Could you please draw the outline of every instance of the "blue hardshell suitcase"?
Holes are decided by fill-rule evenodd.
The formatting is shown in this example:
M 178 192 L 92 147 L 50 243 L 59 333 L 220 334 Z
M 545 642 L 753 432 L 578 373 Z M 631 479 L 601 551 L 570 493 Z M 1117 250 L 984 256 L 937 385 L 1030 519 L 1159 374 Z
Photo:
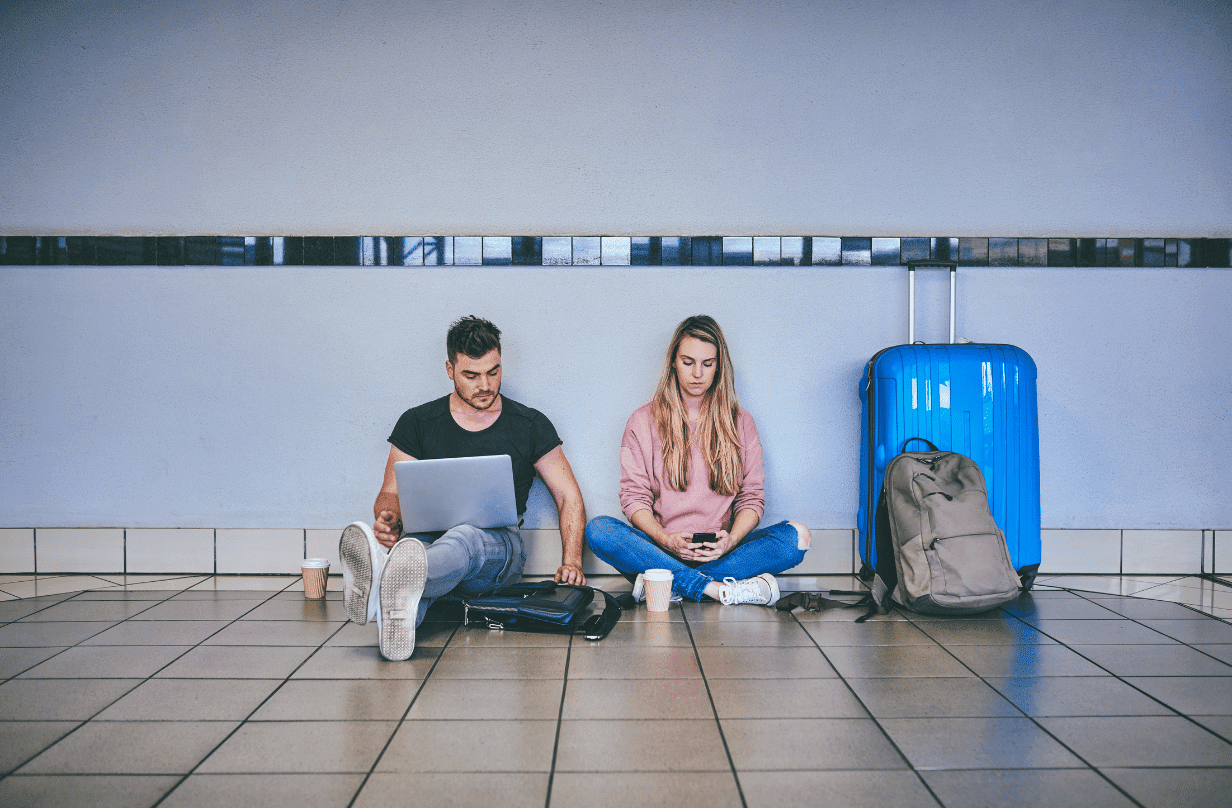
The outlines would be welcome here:
M 860 501 L 857 516 L 863 579 L 871 580 L 876 561 L 874 518 L 887 462 L 902 451 L 910 438 L 925 438 L 941 449 L 969 456 L 983 470 L 993 517 L 1006 536 L 1011 561 L 1028 590 L 1041 560 L 1039 447 L 1035 363 L 1027 353 L 1016 346 L 972 343 L 954 344 L 954 300 L 957 263 L 941 261 L 913 261 L 908 264 L 910 307 L 909 343 L 882 350 L 871 358 L 858 390 L 862 403 Z M 914 272 L 917 267 L 949 267 L 951 284 L 950 342 L 945 345 L 914 344 Z

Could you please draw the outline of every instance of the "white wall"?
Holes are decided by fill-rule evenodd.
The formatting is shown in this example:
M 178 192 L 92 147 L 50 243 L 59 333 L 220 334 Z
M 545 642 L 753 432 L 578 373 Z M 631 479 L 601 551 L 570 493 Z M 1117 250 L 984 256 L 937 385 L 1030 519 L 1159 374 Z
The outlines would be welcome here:
M 1230 237 L 1232 229 L 1232 11 L 1227 3 L 1180 0 L 969 2 L 594 2 L 474 0 L 446 3 L 274 2 L 3 2 L 1 6 L 0 234 L 451 235 L 712 235 Z M 769 453 L 770 515 L 798 517 L 813 527 L 843 529 L 854 524 L 859 370 L 874 350 L 903 340 L 903 278 L 894 268 L 263 268 L 0 267 L 0 527 L 332 528 L 369 511 L 393 421 L 405 407 L 444 392 L 442 333 L 456 315 L 482 313 L 506 329 L 507 393 L 545 409 L 559 427 L 593 513 L 615 512 L 616 444 L 627 413 L 649 396 L 667 334 L 682 316 L 704 311 L 719 317 L 734 344 L 742 399 L 759 420 Z M 1231 271 L 974 269 L 963 272 L 960 336 L 1021 344 L 1039 363 L 1044 527 L 1100 530 L 1110 559 L 1126 541 L 1119 531 L 1228 529 Z M 30 532 L 3 534 L 21 558 L 32 552 Z M 922 307 L 937 308 L 939 288 L 924 280 Z M 242 555 L 247 533 L 215 539 Z M 934 341 L 944 327 L 933 318 L 921 332 Z
M 807 0 L 461 0 L 449 3 L 245 0 L 129 2 L 30 0 L 1 3 L 0 115 L 0 229 L 6 235 L 414 235 L 718 235 L 1227 237 L 1232 219 L 1232 6 L 1222 0 L 896 0 L 872 3 Z
M 333 527 L 367 515 L 380 480 L 389 432 L 402 409 L 448 392 L 442 339 L 450 320 L 469 312 L 489 317 L 505 330 L 505 393 L 545 411 L 558 427 L 592 513 L 617 513 L 617 447 L 626 417 L 651 395 L 671 329 L 684 316 L 705 311 L 719 318 L 732 345 L 742 403 L 757 417 L 768 457 L 769 517 L 801 519 L 812 528 L 850 528 L 855 520 L 858 461 L 858 382 L 869 355 L 905 339 L 906 274 L 900 268 L 800 268 L 485 267 L 435 269 L 36 267 L 0 271 L 0 527 Z M 1019 344 L 1039 365 L 1044 527 L 1050 528 L 1226 528 L 1232 525 L 1232 503 L 1222 482 L 1232 476 L 1232 363 L 1231 272 L 1224 270 L 1061 270 L 985 268 L 960 272 L 959 336 Z M 944 340 L 944 277 L 922 278 L 917 338 Z M 550 511 L 531 525 L 552 523 Z

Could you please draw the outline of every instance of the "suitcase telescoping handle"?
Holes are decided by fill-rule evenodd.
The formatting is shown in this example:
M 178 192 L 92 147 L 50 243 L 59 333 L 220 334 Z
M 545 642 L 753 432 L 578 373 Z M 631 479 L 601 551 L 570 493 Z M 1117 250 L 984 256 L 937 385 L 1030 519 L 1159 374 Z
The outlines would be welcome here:
M 948 268 L 950 279 L 950 301 L 949 344 L 955 343 L 956 282 L 956 275 L 957 261 L 952 261 L 929 259 L 907 261 L 909 284 L 909 337 L 908 344 L 915 344 L 915 272 L 916 268 Z

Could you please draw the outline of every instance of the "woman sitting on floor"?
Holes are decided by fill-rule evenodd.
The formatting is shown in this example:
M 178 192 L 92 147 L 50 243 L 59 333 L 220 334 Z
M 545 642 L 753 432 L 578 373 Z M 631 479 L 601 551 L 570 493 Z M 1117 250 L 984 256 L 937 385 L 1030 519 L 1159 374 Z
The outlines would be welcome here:
M 811 539 L 808 529 L 794 520 L 756 529 L 764 511 L 764 475 L 762 449 L 753 417 L 738 405 L 728 349 L 718 323 L 703 314 L 682 321 L 673 335 L 653 400 L 635 411 L 627 421 L 620 452 L 622 471 L 619 493 L 621 507 L 632 526 L 609 516 L 595 517 L 586 527 L 586 540 L 596 556 L 635 580 L 633 594 L 638 601 L 645 596 L 641 572 L 661 567 L 673 573 L 673 595 L 700 601 L 704 595 L 725 604 L 775 604 L 780 590 L 773 575 L 800 564 Z

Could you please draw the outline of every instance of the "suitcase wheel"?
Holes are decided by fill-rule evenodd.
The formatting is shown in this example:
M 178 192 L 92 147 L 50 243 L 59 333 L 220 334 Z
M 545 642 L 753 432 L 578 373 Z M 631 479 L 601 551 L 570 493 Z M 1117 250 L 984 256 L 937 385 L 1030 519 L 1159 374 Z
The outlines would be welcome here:
M 1030 591 L 1037 576 L 1039 564 L 1025 566 L 1017 571 L 1020 578 L 1022 591 L 1026 593 Z

